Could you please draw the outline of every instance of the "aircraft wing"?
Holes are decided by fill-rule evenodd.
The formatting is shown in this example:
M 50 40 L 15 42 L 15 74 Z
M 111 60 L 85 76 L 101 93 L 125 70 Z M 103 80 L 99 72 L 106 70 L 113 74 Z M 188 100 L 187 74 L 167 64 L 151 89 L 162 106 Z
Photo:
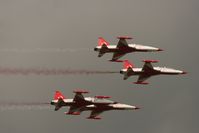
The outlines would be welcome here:
M 133 39 L 129 37 L 124 37 L 120 36 L 122 37 L 117 37 L 119 40 L 117 46 L 117 50 L 118 48 L 120 52 L 115 52 L 113 55 L 112 60 L 116 60 L 120 58 L 126 54 L 125 50 L 126 52 L 126 49 L 129 49 L 128 43 L 127 43 L 126 39 Z
M 80 106 L 71 106 L 68 112 L 66 113 L 69 114 L 76 115 L 80 115 L 80 114 L 83 110 L 84 107 Z
M 153 70 L 153 67 L 151 63 L 149 62 L 145 62 L 145 63 L 142 69 L 143 71 L 148 72 Z
M 144 81 L 148 79 L 151 75 L 150 73 L 155 71 L 151 63 L 156 63 L 159 61 L 155 60 L 143 60 L 144 63 L 145 61 L 144 67 L 143 65 L 142 71 L 143 71 L 147 74 L 141 74 L 138 79 L 136 83 L 137 84 L 147 84 L 149 83 L 144 83 Z
M 75 101 L 75 104 L 71 106 L 69 110 L 66 114 L 79 115 L 80 115 L 80 114 L 83 110 L 85 107 L 86 106 L 84 106 L 87 101 L 85 100 L 83 95 L 81 94 L 84 93 L 88 93 L 88 91 L 80 90 L 76 90 L 74 91 L 75 95 L 73 101 L 74 103 Z
M 154 70 L 152 64 L 150 63 L 157 63 L 159 61 L 155 60 L 144 60 L 142 61 L 146 63 L 144 65 L 142 69 L 142 70 L 146 72 L 149 72 Z
M 102 118 L 98 117 L 103 111 L 104 110 L 92 110 L 92 111 L 89 117 L 87 118 L 92 119 L 100 119 Z
M 73 100 L 74 102 L 79 103 L 85 102 L 84 96 L 81 94 L 85 93 L 89 93 L 87 91 L 81 90 L 75 90 L 74 93 L 76 93 Z
M 148 75 L 145 75 L 143 74 L 141 75 L 140 75 L 136 83 L 139 84 L 148 84 L 143 82 L 145 81 L 152 76 Z
M 84 101 L 84 96 L 80 93 L 76 93 L 75 97 L 74 97 L 73 101 L 78 102 Z
M 127 43 L 126 39 L 133 39 L 130 37 L 121 36 L 116 38 L 120 39 L 119 40 L 118 45 L 117 43 L 117 48 L 119 48 L 128 47 L 128 43 Z
M 114 52 L 112 59 L 113 61 L 116 60 L 117 60 L 126 54 L 125 52 Z

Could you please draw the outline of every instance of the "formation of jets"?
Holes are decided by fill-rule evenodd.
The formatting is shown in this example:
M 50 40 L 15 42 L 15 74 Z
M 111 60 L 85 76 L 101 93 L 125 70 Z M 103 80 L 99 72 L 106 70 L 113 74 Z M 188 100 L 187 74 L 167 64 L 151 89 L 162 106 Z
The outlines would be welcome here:
M 91 119 L 101 119 L 99 116 L 102 112 L 112 110 L 136 110 L 140 108 L 136 106 L 133 106 L 109 100 L 108 101 L 109 96 L 102 96 L 88 97 L 84 97 L 83 95 L 84 93 L 88 93 L 88 91 L 82 90 L 76 90 L 74 91 L 75 95 L 73 99 L 66 99 L 64 95 L 59 91 L 56 91 L 54 96 L 54 100 L 51 101 L 51 105 L 54 105 L 55 107 L 55 111 L 59 110 L 61 107 L 65 106 L 69 106 L 70 108 L 68 112 L 65 112 L 65 114 L 70 115 L 81 115 L 79 114 L 83 111 L 91 111 L 91 113 L 89 117 L 86 118 Z
M 99 52 L 98 57 L 102 57 L 105 53 L 113 53 L 113 58 L 109 61 L 118 62 L 123 62 L 123 69 L 120 70 L 120 73 L 124 75 L 124 80 L 128 79 L 130 76 L 139 75 L 138 80 L 133 83 L 138 84 L 148 84 L 146 80 L 152 76 L 163 74 L 161 75 L 174 75 L 185 74 L 187 73 L 183 71 L 165 67 L 154 67 L 153 68 L 152 63 L 156 63 L 159 61 L 155 60 L 143 60 L 144 64 L 142 68 L 137 68 L 131 63 L 127 60 L 117 60 L 126 54 L 128 53 L 135 52 L 150 52 L 163 51 L 162 49 L 150 46 L 148 46 L 137 44 L 128 44 L 126 40 L 128 39 L 132 39 L 131 37 L 123 36 L 119 36 L 121 37 L 116 37 L 120 40 L 119 41 L 117 45 L 110 45 L 106 40 L 101 37 L 99 37 L 98 42 L 98 46 L 96 46 L 93 50 Z M 70 115 L 79 115 L 83 111 L 91 111 L 91 113 L 88 119 L 100 119 L 99 115 L 103 112 L 105 111 L 114 110 L 135 110 L 140 108 L 138 107 L 120 103 L 113 101 L 109 100 L 110 96 L 106 96 L 84 97 L 83 95 L 84 93 L 88 93 L 88 91 L 81 90 L 77 90 L 73 92 L 75 93 L 75 95 L 73 99 L 66 99 L 63 94 L 59 91 L 55 91 L 54 99 L 50 102 L 52 103 L 50 104 L 55 106 L 55 111 L 59 110 L 61 107 L 66 106 L 70 107 L 69 111 L 64 113 Z

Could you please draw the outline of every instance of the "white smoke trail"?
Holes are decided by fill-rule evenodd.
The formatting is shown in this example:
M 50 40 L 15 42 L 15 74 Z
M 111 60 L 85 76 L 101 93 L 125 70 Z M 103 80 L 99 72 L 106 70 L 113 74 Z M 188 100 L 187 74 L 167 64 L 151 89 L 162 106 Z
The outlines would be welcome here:
M 19 111 L 28 110 L 42 110 L 51 109 L 51 107 L 49 103 L 18 103 L 20 102 L 16 103 L 8 103 L 4 102 L 6 103 L 0 103 L 0 111 L 16 110 L 21 110 Z
M 77 52 L 84 51 L 88 52 L 89 51 L 93 51 L 93 49 L 85 48 L 62 48 L 64 49 L 60 48 L 35 48 L 31 49 L 23 48 L 2 48 L 1 47 L 0 52 L 7 52 L 22 53 L 31 53 L 42 52 L 57 53 L 72 52 Z
M 80 70 L 64 69 L 55 69 L 39 68 L 12 68 L 4 67 L 0 67 L 0 75 L 46 75 L 44 76 L 53 75 L 84 75 L 101 74 L 109 74 L 120 73 L 117 71 L 107 71 L 91 70 Z

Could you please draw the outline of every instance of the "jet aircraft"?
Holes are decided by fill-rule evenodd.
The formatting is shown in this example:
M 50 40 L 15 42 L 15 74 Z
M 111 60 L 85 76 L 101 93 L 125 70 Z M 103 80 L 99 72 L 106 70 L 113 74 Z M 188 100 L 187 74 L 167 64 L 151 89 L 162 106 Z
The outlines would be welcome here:
M 136 110 L 140 108 L 136 106 L 133 106 L 109 100 L 108 101 L 109 96 L 102 96 L 88 97 L 84 97 L 83 94 L 88 93 L 88 91 L 82 90 L 76 90 L 74 91 L 75 95 L 73 99 L 67 99 L 60 91 L 56 91 L 54 97 L 55 98 L 51 101 L 51 105 L 54 105 L 55 107 L 55 111 L 59 110 L 61 107 L 66 106 L 70 107 L 69 111 L 67 112 L 65 112 L 65 114 L 70 115 L 81 115 L 79 114 L 83 111 L 91 111 L 91 113 L 88 119 L 101 119 L 99 116 L 102 112 L 112 110 Z
M 118 60 L 120 58 L 126 54 L 128 53 L 135 52 L 148 52 L 163 51 L 162 49 L 154 47 L 148 46 L 137 44 L 128 44 L 126 40 L 128 39 L 132 39 L 131 37 L 125 36 L 120 36 L 116 38 L 120 39 L 119 40 L 118 44 L 116 45 L 110 45 L 109 42 L 107 42 L 104 38 L 100 37 L 98 39 L 98 47 L 97 45 L 94 49 L 94 51 L 98 51 L 99 52 L 98 57 L 102 57 L 105 53 L 113 53 L 113 56 L 111 60 L 109 61 L 120 62 L 122 61 Z
M 155 60 L 143 60 L 144 63 L 145 61 L 143 68 L 135 68 L 133 64 L 132 64 L 127 60 L 122 61 L 124 62 L 123 65 L 124 63 L 123 69 L 120 70 L 120 73 L 124 75 L 124 80 L 128 79 L 130 76 L 139 75 L 139 77 L 137 81 L 138 82 L 133 82 L 136 84 L 148 84 L 147 82 L 143 82 L 152 76 L 163 74 L 161 75 L 173 75 L 186 74 L 186 72 L 180 70 L 172 69 L 174 68 L 160 67 L 153 67 L 151 63 L 156 63 L 159 61 Z

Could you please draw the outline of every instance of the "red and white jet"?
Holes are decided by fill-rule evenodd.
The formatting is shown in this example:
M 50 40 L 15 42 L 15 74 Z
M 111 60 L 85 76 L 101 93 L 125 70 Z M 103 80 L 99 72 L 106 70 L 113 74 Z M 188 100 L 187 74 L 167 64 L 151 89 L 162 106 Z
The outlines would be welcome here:
M 113 55 L 112 60 L 109 61 L 115 61 L 122 62 L 117 60 L 126 54 L 133 52 L 150 52 L 159 51 L 163 51 L 162 49 L 154 47 L 141 45 L 139 44 L 128 44 L 126 40 L 127 39 L 132 39 L 131 37 L 121 36 L 116 38 L 120 39 L 119 40 L 118 44 L 116 45 L 110 45 L 106 40 L 101 37 L 98 38 L 98 47 L 97 45 L 94 49 L 94 51 L 98 51 L 99 52 L 98 57 L 102 57 L 105 53 L 113 53 Z
M 116 102 L 109 100 L 108 101 L 109 96 L 101 96 L 89 97 L 85 97 L 81 94 L 86 93 L 88 93 L 88 91 L 80 90 L 76 90 L 75 92 L 74 90 L 75 96 L 73 99 L 68 99 L 63 96 L 60 91 L 56 91 L 54 96 L 54 100 L 51 101 L 51 105 L 54 105 L 55 107 L 55 111 L 59 110 L 61 107 L 65 106 L 69 106 L 70 108 L 68 112 L 65 112 L 65 114 L 72 115 L 81 115 L 79 114 L 83 111 L 91 111 L 91 113 L 88 119 L 100 119 L 102 118 L 98 117 L 102 112 L 112 110 L 135 110 L 140 108 L 138 107 L 129 105 Z
M 136 75 L 139 75 L 139 77 L 137 81 L 138 82 L 133 82 L 136 84 L 147 84 L 149 83 L 145 82 L 144 81 L 152 76 L 153 76 L 161 74 L 166 75 L 173 75 L 186 74 L 186 72 L 179 70 L 174 69 L 165 67 L 153 67 L 151 63 L 155 63 L 159 62 L 156 60 L 144 60 L 142 61 L 146 63 L 144 64 L 143 68 L 135 68 L 133 64 L 131 64 L 128 60 L 124 60 L 124 68 L 120 70 L 120 73 L 124 75 L 124 80 L 128 79 L 128 77 Z

